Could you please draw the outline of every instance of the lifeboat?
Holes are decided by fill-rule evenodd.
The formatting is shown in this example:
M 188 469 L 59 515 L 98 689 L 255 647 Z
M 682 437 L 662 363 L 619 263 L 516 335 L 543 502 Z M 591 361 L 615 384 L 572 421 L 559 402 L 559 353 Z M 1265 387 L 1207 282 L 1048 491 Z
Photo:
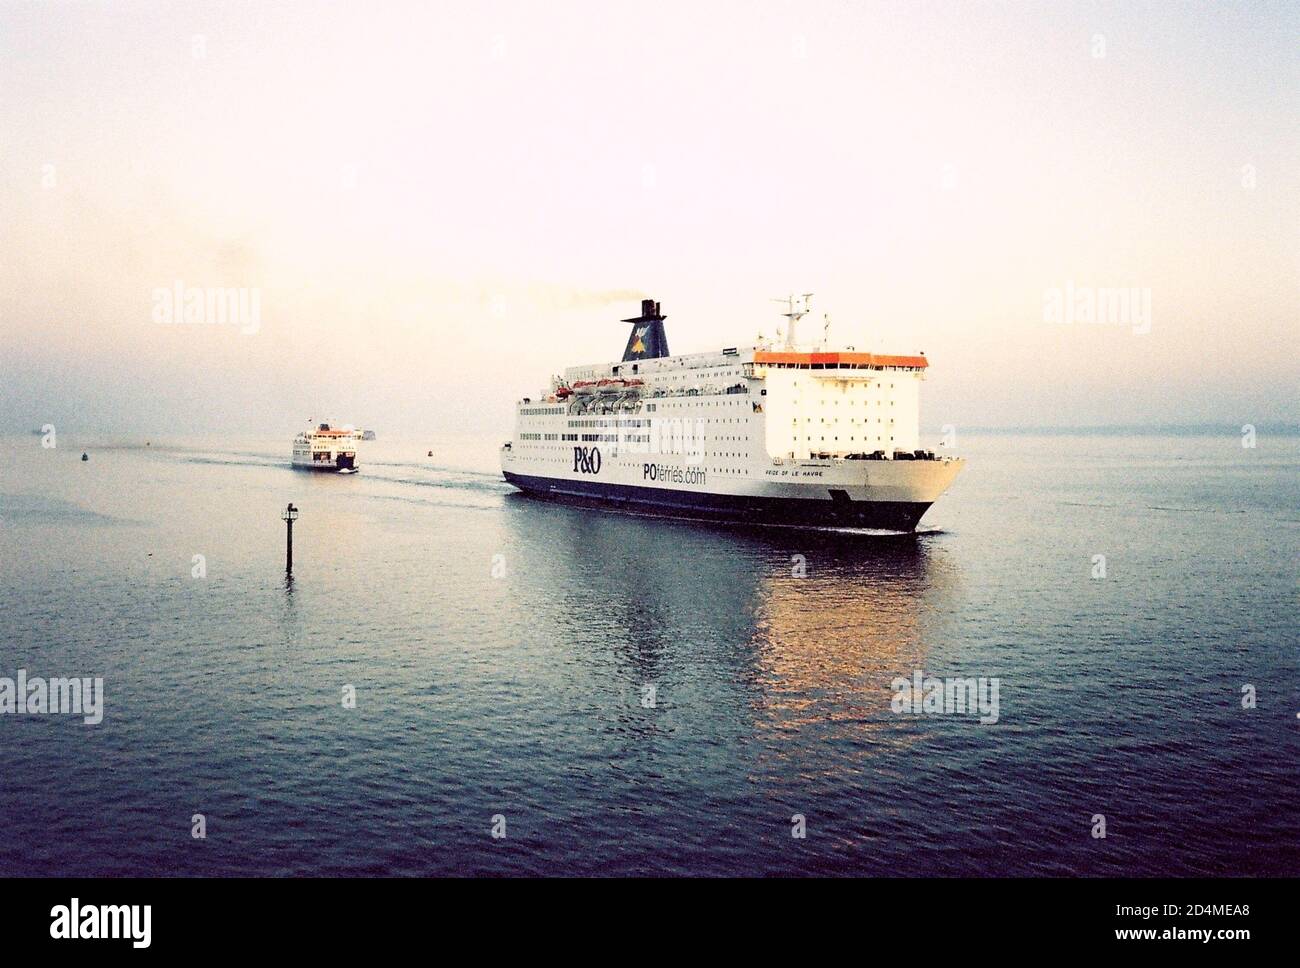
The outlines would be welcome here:
M 598 387 L 600 393 L 611 393 L 638 392 L 644 385 L 644 381 L 637 379 L 614 378 L 599 380 Z
M 639 379 L 611 378 L 603 378 L 595 381 L 578 381 L 573 384 L 570 392 L 580 395 L 597 394 L 614 394 L 628 392 L 636 392 L 644 387 L 644 381 Z M 555 395 L 559 396 L 561 391 L 557 390 Z

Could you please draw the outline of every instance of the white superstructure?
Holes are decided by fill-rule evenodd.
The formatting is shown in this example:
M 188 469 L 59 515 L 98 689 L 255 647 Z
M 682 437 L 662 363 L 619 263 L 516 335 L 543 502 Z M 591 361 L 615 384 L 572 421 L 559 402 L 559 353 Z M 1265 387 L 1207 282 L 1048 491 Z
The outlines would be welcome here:
M 528 493 L 640 511 L 779 524 L 855 526 L 910 530 L 961 470 L 962 460 L 936 457 L 919 444 L 919 388 L 929 364 L 924 356 L 892 356 L 841 350 L 794 349 L 793 328 L 807 308 L 791 303 L 788 344 L 780 348 L 763 345 L 678 356 L 669 355 L 658 304 L 646 300 L 640 317 L 628 320 L 634 328 L 622 361 L 568 368 L 539 398 L 519 401 L 514 438 L 501 449 L 505 478 Z

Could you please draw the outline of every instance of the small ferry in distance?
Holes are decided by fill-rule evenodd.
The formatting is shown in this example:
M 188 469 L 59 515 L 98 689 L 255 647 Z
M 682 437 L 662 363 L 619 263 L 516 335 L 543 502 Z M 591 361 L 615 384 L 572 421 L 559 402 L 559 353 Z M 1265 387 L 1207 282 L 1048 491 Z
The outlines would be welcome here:
M 292 466 L 300 469 L 346 473 L 354 473 L 358 470 L 357 445 L 364 437 L 363 432 L 349 428 L 334 428 L 328 423 L 321 423 L 313 429 L 302 431 L 296 436 L 293 445 Z
M 827 321 L 820 343 L 810 346 L 796 343 L 796 324 L 808 313 L 808 294 L 787 299 L 785 339 L 686 355 L 670 355 L 660 304 L 643 299 L 640 315 L 622 321 L 632 328 L 621 360 L 570 367 L 538 395 L 517 401 L 514 436 L 500 448 L 504 479 L 531 496 L 609 509 L 752 524 L 870 529 L 910 532 L 963 468 L 963 461 L 921 447 L 918 396 L 929 364 L 926 356 L 877 354 L 830 346 Z

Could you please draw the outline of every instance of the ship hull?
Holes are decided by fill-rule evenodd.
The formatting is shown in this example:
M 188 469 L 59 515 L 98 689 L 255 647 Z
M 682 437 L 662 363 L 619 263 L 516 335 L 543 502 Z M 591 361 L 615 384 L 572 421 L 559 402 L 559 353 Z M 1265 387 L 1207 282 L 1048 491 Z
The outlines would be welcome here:
M 712 493 L 538 476 L 504 471 L 505 480 L 530 496 L 568 504 L 634 513 L 772 526 L 863 528 L 907 532 L 914 531 L 933 501 L 860 501 L 812 497 L 793 498 L 747 494 Z
M 351 473 L 359 469 L 353 460 L 348 459 L 341 462 L 293 461 L 291 465 L 295 470 L 324 473 Z

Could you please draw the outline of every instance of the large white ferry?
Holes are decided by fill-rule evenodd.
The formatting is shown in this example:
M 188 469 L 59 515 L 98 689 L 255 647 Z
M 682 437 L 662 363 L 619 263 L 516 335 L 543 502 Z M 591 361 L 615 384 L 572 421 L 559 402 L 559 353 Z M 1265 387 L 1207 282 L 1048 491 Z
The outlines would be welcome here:
M 321 423 L 313 429 L 302 431 L 295 437 L 292 454 L 292 466 L 302 469 L 341 472 L 354 472 L 358 469 L 357 456 L 357 445 L 364 437 L 364 432 L 359 430 L 334 428 L 328 423 Z
M 808 311 L 808 296 L 790 298 L 783 346 L 768 343 L 689 355 L 670 356 L 660 304 L 644 299 L 639 317 L 623 320 L 633 326 L 621 361 L 568 368 L 538 397 L 518 401 L 514 438 L 500 448 L 504 479 L 531 495 L 630 511 L 759 524 L 869 528 L 911 531 L 961 470 L 965 461 L 921 449 L 919 438 L 919 387 L 929 364 L 924 355 L 900 356 L 796 346 L 796 324 Z

